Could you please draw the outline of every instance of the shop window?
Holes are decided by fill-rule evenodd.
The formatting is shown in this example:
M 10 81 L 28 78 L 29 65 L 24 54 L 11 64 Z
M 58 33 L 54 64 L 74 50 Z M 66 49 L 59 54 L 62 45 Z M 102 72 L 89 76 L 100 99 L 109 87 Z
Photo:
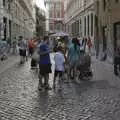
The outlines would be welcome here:
M 116 3 L 120 2 L 118 1 L 120 0 L 115 0 Z

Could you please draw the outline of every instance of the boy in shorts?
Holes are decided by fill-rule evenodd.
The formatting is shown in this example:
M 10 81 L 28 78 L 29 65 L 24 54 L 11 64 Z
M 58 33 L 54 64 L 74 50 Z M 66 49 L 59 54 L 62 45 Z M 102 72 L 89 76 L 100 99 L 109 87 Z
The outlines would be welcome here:
M 63 52 L 63 50 L 61 46 L 60 45 L 57 49 L 57 51 L 54 58 L 55 62 L 55 71 L 54 75 L 53 88 L 55 88 L 56 77 L 59 75 L 59 80 L 60 90 L 61 88 L 62 79 L 63 75 L 64 69 L 65 58 Z

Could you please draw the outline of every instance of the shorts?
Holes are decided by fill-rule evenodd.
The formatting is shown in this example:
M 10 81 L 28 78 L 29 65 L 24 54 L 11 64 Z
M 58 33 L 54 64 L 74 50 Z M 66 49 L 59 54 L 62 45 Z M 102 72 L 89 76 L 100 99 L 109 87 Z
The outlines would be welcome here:
M 54 75 L 56 78 L 59 74 L 59 77 L 62 77 L 63 75 L 63 71 L 56 71 L 56 69 Z
M 69 65 L 70 69 L 74 68 L 78 65 L 79 61 L 77 60 L 75 61 L 73 61 L 69 63 Z
M 31 59 L 31 67 L 37 67 L 37 61 L 35 59 Z
M 19 48 L 19 52 L 20 56 L 26 56 L 26 50 L 20 49 Z
M 31 54 L 31 56 L 34 52 L 34 48 L 29 48 L 29 54 Z
M 51 66 L 51 64 L 40 64 L 39 67 L 40 71 L 40 75 L 45 75 L 51 73 L 52 73 Z

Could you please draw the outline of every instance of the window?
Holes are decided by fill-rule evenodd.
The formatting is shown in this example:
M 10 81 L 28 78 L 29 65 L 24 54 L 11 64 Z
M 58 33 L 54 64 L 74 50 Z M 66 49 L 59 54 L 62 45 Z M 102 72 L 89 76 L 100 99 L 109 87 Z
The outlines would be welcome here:
M 76 27 L 77 31 L 76 32 L 78 36 L 79 34 L 79 19 L 76 24 L 77 26 Z
M 51 31 L 53 31 L 53 24 L 51 23 L 49 24 L 50 30 Z
M 80 21 L 79 26 L 80 24 L 79 29 L 79 33 L 81 37 L 82 35 L 82 20 L 80 18 Z
M 51 10 L 49 14 L 50 18 L 54 17 L 53 16 L 53 14 Z
M 55 8 L 60 10 L 61 8 L 61 4 L 59 3 L 55 5 Z
M 103 0 L 103 8 L 104 12 L 107 6 L 107 0 Z
M 56 12 L 56 17 L 59 18 L 60 18 L 60 11 Z
M 87 17 L 87 27 L 88 25 L 87 29 L 88 27 L 87 33 L 88 31 L 88 37 L 89 35 L 89 14 Z
M 61 25 L 62 24 L 58 23 L 56 25 L 56 30 L 60 31 L 61 29 Z
M 8 8 L 9 12 L 11 9 L 11 5 L 12 4 L 8 3 Z
M 85 27 L 84 26 L 85 30 L 84 28 L 84 34 L 86 37 L 86 16 L 84 19 L 84 23 Z
M 6 2 L 6 0 L 3 0 L 3 5 L 5 8 Z
M 103 53 L 107 48 L 107 27 L 105 26 L 103 26 Z
M 120 2 L 118 1 L 120 0 L 115 0 L 116 3 Z
M 53 10 L 54 8 L 54 4 L 50 3 L 52 4 L 49 4 L 49 10 Z
M 93 36 L 93 14 L 91 14 L 91 36 Z

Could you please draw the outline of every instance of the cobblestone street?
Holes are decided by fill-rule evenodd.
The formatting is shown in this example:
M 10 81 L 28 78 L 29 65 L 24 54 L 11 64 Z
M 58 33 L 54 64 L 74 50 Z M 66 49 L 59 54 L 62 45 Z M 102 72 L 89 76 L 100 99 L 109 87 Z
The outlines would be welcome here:
M 53 91 L 44 92 L 46 91 L 39 92 L 38 89 L 38 78 L 37 71 L 33 70 L 30 69 L 30 65 L 29 61 L 24 65 L 20 66 L 18 60 L 15 60 L 14 64 L 13 64 L 8 68 L 4 69 L 4 71 L 0 72 L 0 120 L 120 120 L 120 80 L 113 75 L 111 66 L 105 63 L 102 63 L 98 61 L 93 58 L 92 65 L 93 72 L 94 76 L 92 80 L 90 81 L 85 82 L 81 82 L 80 86 L 75 84 L 70 81 L 70 83 L 64 83 L 64 89 L 62 92 L 51 90 Z M 52 76 L 51 74 L 50 81 L 51 87 L 52 85 Z M 1 67 L 0 65 L 0 69 L 2 69 Z M 1 66 L 4 67 L 4 65 Z

